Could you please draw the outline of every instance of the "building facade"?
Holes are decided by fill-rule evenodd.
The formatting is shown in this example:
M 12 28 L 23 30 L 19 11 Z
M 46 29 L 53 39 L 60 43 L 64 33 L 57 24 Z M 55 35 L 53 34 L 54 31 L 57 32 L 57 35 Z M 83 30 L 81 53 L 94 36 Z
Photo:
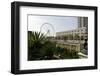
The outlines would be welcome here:
M 88 17 L 78 17 L 78 28 L 85 27 L 89 26 L 88 25 Z
M 75 29 L 66 31 L 58 32 L 56 33 L 56 37 L 59 37 L 71 35 L 75 36 L 76 34 L 80 36 L 81 38 L 81 36 L 85 38 L 83 39 L 86 39 L 88 35 L 88 17 L 78 17 L 78 27 Z

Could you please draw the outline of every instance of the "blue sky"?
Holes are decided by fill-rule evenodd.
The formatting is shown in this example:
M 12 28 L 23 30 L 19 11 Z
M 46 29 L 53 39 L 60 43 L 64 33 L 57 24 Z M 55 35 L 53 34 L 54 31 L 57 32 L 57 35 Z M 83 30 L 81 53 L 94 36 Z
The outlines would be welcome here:
M 52 24 L 53 27 L 55 32 L 60 32 L 74 29 L 78 27 L 78 17 L 73 17 L 69 16 L 71 17 L 67 16 L 51 16 L 37 15 L 29 15 L 28 18 L 28 30 L 31 31 L 38 31 L 39 33 L 41 25 L 45 23 L 49 23 Z M 50 32 L 53 33 L 52 28 L 48 25 L 44 25 L 42 28 L 42 32 L 48 31 L 46 30 L 49 29 L 50 29 Z

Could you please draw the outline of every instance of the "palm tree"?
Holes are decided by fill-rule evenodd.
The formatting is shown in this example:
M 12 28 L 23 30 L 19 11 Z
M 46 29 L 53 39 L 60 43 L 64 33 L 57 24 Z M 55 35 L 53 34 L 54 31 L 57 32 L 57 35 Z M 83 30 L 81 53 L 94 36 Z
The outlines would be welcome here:
M 51 42 L 45 35 L 39 32 L 33 32 L 29 31 L 28 34 L 28 60 L 46 60 L 50 59 L 48 60 L 53 59 L 53 55 L 55 50 L 56 50 L 56 43 L 55 42 Z
M 39 32 L 33 32 L 29 31 L 28 34 L 28 43 L 29 47 L 40 47 L 46 40 L 46 36 L 43 34 Z
M 40 55 L 39 52 L 40 50 L 43 46 L 46 39 L 46 38 L 43 33 L 42 35 L 40 32 L 34 32 L 28 31 L 28 57 L 29 55 L 28 59 L 31 60 L 29 59 L 33 60 L 31 59 L 36 59 L 41 56 L 38 55 Z

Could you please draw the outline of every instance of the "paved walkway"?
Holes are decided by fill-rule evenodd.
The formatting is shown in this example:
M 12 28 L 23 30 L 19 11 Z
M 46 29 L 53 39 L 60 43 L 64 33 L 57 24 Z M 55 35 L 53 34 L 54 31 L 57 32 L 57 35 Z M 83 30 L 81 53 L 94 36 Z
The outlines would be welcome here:
M 78 54 L 80 58 L 88 58 L 88 56 L 80 52 Z

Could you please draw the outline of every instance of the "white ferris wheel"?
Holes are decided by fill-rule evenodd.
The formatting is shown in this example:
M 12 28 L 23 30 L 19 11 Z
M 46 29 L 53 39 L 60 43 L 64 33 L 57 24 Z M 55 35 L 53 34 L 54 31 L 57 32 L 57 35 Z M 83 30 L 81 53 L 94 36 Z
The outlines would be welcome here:
M 40 32 L 49 37 L 52 37 L 50 36 L 54 37 L 55 35 L 55 30 L 52 24 L 48 23 L 43 23 L 40 28 Z

